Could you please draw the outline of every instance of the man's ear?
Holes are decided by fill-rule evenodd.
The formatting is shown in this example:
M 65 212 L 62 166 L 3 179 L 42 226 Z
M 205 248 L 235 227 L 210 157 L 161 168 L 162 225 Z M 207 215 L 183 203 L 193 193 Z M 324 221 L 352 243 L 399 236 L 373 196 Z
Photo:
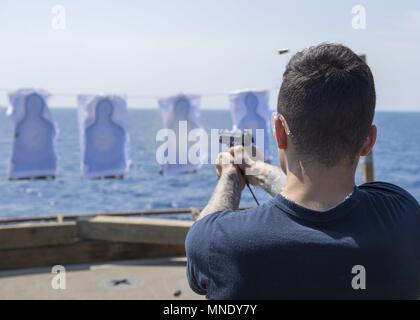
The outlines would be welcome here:
M 274 136 L 277 142 L 277 145 L 279 149 L 283 149 L 283 150 L 287 148 L 287 139 L 286 128 L 285 128 L 283 123 L 280 118 L 277 118 L 274 124 L 275 124 L 274 132 Z
M 364 144 L 360 152 L 360 156 L 365 156 L 369 154 L 372 150 L 374 145 L 375 145 L 377 136 L 377 127 L 374 125 L 372 125 L 368 136 L 366 139 Z

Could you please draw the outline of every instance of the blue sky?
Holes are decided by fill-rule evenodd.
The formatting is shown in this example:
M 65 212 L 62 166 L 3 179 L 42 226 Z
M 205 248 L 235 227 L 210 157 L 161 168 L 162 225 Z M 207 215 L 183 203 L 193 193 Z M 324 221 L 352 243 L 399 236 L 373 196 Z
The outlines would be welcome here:
M 293 52 L 321 42 L 338 42 L 346 44 L 359 53 L 366 53 L 377 83 L 378 110 L 420 110 L 420 0 L 408 0 L 396 2 L 378 0 L 354 1 L 342 0 L 338 1 L 226 0 L 201 1 L 197 0 L 115 1 L 44 1 L 1 0 L 0 5 L 0 37 L 2 45 L 0 56 L 0 88 L 39 87 L 47 89 L 52 93 L 67 93 L 71 96 L 55 96 L 51 101 L 51 106 L 75 106 L 75 93 L 124 93 L 130 95 L 163 96 L 181 92 L 206 94 L 221 93 L 223 94 L 203 97 L 203 108 L 228 108 L 228 99 L 224 93 L 241 88 L 274 88 L 280 86 L 282 73 L 289 56 L 277 56 L 276 49 L 288 46 Z M 367 29 L 355 31 L 352 26 L 352 6 L 360 4 L 366 8 Z M 51 26 L 52 7 L 59 4 L 66 8 L 66 30 L 53 30 Z M 141 99 L 129 98 L 129 107 L 157 107 L 155 99 Z M 0 105 L 8 104 L 4 93 L 0 91 Z M 273 89 L 270 105 L 275 106 L 276 93 Z

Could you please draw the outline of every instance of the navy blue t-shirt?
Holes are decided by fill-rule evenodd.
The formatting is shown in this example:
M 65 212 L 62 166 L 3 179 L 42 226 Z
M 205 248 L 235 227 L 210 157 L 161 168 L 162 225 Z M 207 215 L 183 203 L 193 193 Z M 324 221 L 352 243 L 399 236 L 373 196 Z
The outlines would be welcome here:
M 259 207 L 241 211 L 228 211 L 213 213 L 194 223 L 186 238 L 187 266 L 187 275 L 191 287 L 196 293 L 205 295 L 210 299 L 401 299 L 416 299 L 420 297 L 420 207 L 418 202 L 406 191 L 392 184 L 377 182 L 356 187 L 349 199 L 327 212 L 317 212 L 298 205 L 279 195 Z

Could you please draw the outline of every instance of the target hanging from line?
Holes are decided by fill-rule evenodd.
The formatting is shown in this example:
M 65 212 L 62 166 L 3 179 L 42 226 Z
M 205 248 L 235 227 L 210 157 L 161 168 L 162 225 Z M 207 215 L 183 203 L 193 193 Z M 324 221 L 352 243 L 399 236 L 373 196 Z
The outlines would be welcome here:
M 81 168 L 83 177 L 90 179 L 107 178 L 122 178 L 128 172 L 130 163 L 128 154 L 129 146 L 129 136 L 127 130 L 127 107 L 125 97 L 116 95 L 100 96 L 79 95 L 78 100 L 78 107 L 81 153 Z
M 10 105 L 6 113 L 11 118 L 15 125 L 12 152 L 9 171 L 9 179 L 54 178 L 57 170 L 57 156 L 55 148 L 55 141 L 57 134 L 57 128 L 47 104 L 49 94 L 43 90 L 29 89 L 21 89 L 9 94 Z

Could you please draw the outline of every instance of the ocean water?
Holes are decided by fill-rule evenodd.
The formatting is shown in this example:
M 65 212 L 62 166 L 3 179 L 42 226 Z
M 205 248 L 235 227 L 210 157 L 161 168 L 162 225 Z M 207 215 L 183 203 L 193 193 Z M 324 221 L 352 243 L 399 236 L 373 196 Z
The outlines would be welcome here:
M 211 194 L 216 183 L 213 165 L 205 165 L 197 173 L 173 177 L 164 177 L 158 174 L 160 168 L 155 159 L 155 152 L 158 145 L 155 140 L 156 132 L 161 128 L 162 124 L 158 110 L 129 109 L 129 130 L 131 141 L 130 153 L 133 164 L 130 173 L 122 180 L 85 180 L 80 177 L 80 158 L 76 109 L 52 109 L 53 116 L 58 124 L 60 132 L 57 142 L 57 150 L 60 158 L 58 178 L 52 181 L 8 181 L 7 172 L 11 151 L 13 131 L 12 123 L 5 115 L 5 109 L 0 109 L 0 217 L 41 216 L 59 214 L 107 213 L 137 210 L 194 207 L 201 207 L 205 205 Z M 375 120 L 380 132 L 375 150 L 375 170 L 377 180 L 387 181 L 404 187 L 420 200 L 420 113 L 378 113 Z M 231 128 L 230 112 L 220 110 L 202 110 L 202 122 L 206 129 Z M 254 205 L 253 199 L 245 188 L 241 205 Z M 256 194 L 261 203 L 270 197 L 258 189 Z M 274 141 L 271 141 L 272 153 L 276 159 Z M 356 179 L 360 182 L 360 169 Z

